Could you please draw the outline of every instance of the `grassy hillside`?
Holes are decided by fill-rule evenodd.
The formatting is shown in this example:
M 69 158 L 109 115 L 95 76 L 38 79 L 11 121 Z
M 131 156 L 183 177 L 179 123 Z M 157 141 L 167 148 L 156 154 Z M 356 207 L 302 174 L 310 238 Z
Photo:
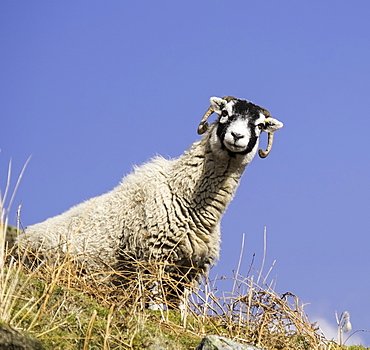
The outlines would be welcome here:
M 138 274 L 133 280 L 129 288 L 124 290 L 103 282 L 87 280 L 69 257 L 61 259 L 52 267 L 40 262 L 31 268 L 22 263 L 26 257 L 14 254 L 14 259 L 8 250 L 0 270 L 0 320 L 15 329 L 24 331 L 41 341 L 45 349 L 194 349 L 203 337 L 208 334 L 217 334 L 250 344 L 271 349 L 340 349 L 338 345 L 327 340 L 308 319 L 298 298 L 290 293 L 279 295 L 268 287 L 255 284 L 256 276 L 233 276 L 236 287 L 230 294 L 217 292 L 215 284 L 205 283 L 190 297 L 188 307 L 184 310 L 169 310 L 151 311 L 145 309 L 148 281 Z M 151 278 L 164 284 L 172 283 L 159 263 L 146 267 Z M 8 229 L 9 234 L 15 236 L 18 232 L 14 229 Z

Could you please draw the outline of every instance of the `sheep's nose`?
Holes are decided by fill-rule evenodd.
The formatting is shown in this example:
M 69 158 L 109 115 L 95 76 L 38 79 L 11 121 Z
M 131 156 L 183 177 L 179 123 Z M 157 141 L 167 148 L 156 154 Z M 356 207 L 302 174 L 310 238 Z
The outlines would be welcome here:
M 231 132 L 231 134 L 233 137 L 235 141 L 236 141 L 244 137 L 244 135 L 237 132 Z

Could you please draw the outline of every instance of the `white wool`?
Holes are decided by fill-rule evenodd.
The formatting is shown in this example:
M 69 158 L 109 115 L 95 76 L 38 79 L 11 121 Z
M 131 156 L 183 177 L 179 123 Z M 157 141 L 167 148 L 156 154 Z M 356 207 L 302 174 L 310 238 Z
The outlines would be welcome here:
M 68 251 L 88 268 L 97 269 L 106 266 L 119 269 L 120 264 L 134 260 L 143 262 L 156 261 L 164 261 L 188 268 L 192 265 L 197 271 L 187 276 L 191 280 L 198 280 L 219 257 L 220 243 L 220 221 L 225 210 L 234 195 L 246 165 L 253 159 L 258 147 L 258 141 L 251 152 L 246 155 L 236 153 L 232 155 L 222 145 L 216 134 L 218 123 L 217 120 L 209 129 L 200 141 L 196 142 L 180 157 L 168 160 L 161 157 L 157 157 L 139 167 L 124 178 L 119 185 L 109 192 L 81 203 L 62 214 L 48 219 L 41 223 L 29 226 L 17 241 L 20 249 L 33 249 L 46 258 L 52 259 L 55 254 L 64 254 Z

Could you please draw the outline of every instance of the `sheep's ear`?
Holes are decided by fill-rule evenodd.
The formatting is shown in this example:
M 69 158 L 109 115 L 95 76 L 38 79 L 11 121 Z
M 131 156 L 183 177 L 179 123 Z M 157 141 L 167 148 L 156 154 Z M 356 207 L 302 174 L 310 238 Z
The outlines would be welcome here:
M 221 98 L 217 97 L 211 97 L 210 100 L 211 106 L 214 112 L 220 115 L 222 110 L 227 103 L 227 101 Z
M 283 127 L 283 123 L 276 119 L 271 117 L 267 117 L 265 120 L 265 125 L 264 123 L 263 131 L 268 132 L 273 132 Z

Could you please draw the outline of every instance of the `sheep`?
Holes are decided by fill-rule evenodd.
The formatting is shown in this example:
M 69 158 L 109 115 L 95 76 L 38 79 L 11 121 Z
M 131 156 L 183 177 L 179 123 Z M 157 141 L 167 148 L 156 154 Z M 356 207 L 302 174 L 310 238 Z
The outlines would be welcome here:
M 158 156 L 139 167 L 135 167 L 133 172 L 123 178 L 119 185 L 109 192 L 86 201 L 73 207 L 62 214 L 26 228 L 19 238 L 17 244 L 20 249 L 33 249 L 45 259 L 51 260 L 58 254 L 71 254 L 86 268 L 92 271 L 110 267 L 121 272 L 122 279 L 137 268 L 137 262 L 149 263 L 158 262 L 166 263 L 166 270 L 172 271 L 180 283 L 197 284 L 219 257 L 221 236 L 220 229 L 220 221 L 228 205 L 233 198 L 245 168 L 252 160 L 258 149 L 259 137 L 262 132 L 269 132 L 269 144 L 266 151 L 259 150 L 260 156 L 265 158 L 271 150 L 273 133 L 284 125 L 272 117 L 267 110 L 248 101 L 228 96 L 223 98 L 215 97 L 210 98 L 211 105 L 198 126 L 198 134 L 205 134 L 201 139 L 193 143 L 185 153 L 174 159 L 166 159 Z M 213 112 L 219 116 L 210 126 L 206 121 Z

